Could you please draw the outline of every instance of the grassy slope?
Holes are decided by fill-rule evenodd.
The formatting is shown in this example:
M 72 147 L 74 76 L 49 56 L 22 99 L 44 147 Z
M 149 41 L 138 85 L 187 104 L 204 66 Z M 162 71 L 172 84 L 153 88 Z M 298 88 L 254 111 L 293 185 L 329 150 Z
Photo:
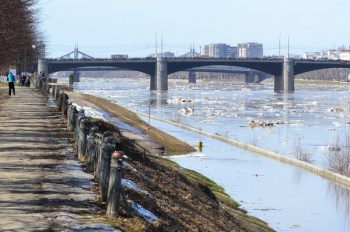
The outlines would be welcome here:
M 225 211 L 229 218 L 232 217 L 237 224 L 245 225 L 241 228 L 250 228 L 249 231 L 273 231 L 266 223 L 257 218 L 247 215 L 247 212 L 239 208 L 239 204 L 226 194 L 224 189 L 211 180 L 197 172 L 187 169 L 180 168 L 180 166 L 176 163 L 167 159 L 157 158 L 150 158 L 152 165 L 159 167 L 165 168 L 166 172 L 171 176 L 182 176 L 184 183 L 187 183 L 188 189 L 192 189 L 193 192 L 197 191 L 198 186 L 203 186 L 208 187 L 213 194 L 214 194 L 221 206 L 221 210 Z M 93 103 L 110 114 L 114 117 L 142 131 L 156 141 L 162 144 L 166 149 L 168 154 L 185 154 L 195 150 L 193 147 L 165 133 L 154 128 L 139 118 L 136 114 L 107 100 L 86 94 L 83 94 L 84 99 Z M 179 189 L 172 189 L 169 184 L 167 184 L 161 188 L 171 192 L 182 191 Z M 147 171 L 146 166 L 143 171 L 147 176 L 154 177 L 152 168 Z M 119 219 L 116 219 L 109 222 L 122 229 L 123 225 L 119 223 Z M 215 211 L 213 211 L 211 216 L 215 218 Z M 132 228 L 129 227 L 123 228 L 127 230 Z M 155 184 L 161 186 L 159 182 Z M 197 215 L 193 213 L 193 218 Z M 179 201 L 177 204 L 181 204 Z
M 141 131 L 145 134 L 149 136 L 154 140 L 158 142 L 165 147 L 167 155 L 185 154 L 196 151 L 196 149 L 188 144 L 180 140 L 153 127 L 142 120 L 134 113 L 107 100 L 102 98 L 100 98 L 90 95 L 83 94 L 84 98 L 88 101 L 93 103 L 114 117 L 120 120 Z

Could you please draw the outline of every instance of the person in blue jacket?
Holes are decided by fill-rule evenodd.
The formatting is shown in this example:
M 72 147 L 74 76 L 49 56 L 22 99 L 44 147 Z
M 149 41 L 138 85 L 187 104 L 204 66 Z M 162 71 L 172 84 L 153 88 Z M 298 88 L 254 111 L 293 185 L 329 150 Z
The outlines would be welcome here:
M 8 76 L 7 77 L 8 84 L 9 88 L 9 94 L 11 97 L 11 89 L 14 90 L 12 91 L 15 96 L 15 84 L 14 86 L 15 79 L 14 74 L 13 76 L 12 72 L 9 72 Z

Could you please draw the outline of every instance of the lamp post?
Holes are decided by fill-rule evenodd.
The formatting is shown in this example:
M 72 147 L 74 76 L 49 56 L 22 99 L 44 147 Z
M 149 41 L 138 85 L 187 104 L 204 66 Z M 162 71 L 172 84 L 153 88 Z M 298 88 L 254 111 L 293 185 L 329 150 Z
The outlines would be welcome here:
M 281 40 L 281 34 L 280 32 L 279 39 L 279 59 L 280 57 L 281 44 L 280 42 Z
M 33 44 L 32 47 L 33 51 L 34 50 L 36 49 L 36 45 Z
M 25 60 L 24 68 L 25 76 L 27 76 L 27 71 L 26 73 L 27 69 L 27 61 L 26 48 L 25 50 L 25 57 L 24 62 Z M 36 45 L 32 45 L 32 48 L 35 49 L 36 47 Z
M 24 75 L 26 76 L 26 50 L 25 48 L 25 53 L 24 60 L 25 64 L 24 62 L 24 72 L 25 74 Z

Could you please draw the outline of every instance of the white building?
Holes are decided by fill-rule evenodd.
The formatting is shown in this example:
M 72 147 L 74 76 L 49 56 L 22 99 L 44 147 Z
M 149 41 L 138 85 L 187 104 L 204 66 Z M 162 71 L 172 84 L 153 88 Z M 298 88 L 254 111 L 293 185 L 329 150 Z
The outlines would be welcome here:
M 159 57 L 175 57 L 175 54 L 172 52 L 164 52 L 162 53 L 154 53 L 151 55 L 149 56 L 152 57 L 156 57 L 154 58 Z
M 350 50 L 343 50 L 339 52 L 339 59 L 343 60 L 350 61 Z
M 304 52 L 302 56 L 302 59 L 312 60 L 316 59 L 317 54 L 314 52 Z
M 237 49 L 236 47 L 232 47 L 229 45 L 222 43 L 215 43 L 217 44 L 213 44 L 205 45 L 203 48 L 203 56 L 218 58 L 237 57 Z
M 314 52 L 304 52 L 302 56 L 303 59 L 314 60 L 338 60 L 340 52 L 337 50 L 326 50 L 328 51 Z
M 238 57 L 241 58 L 263 58 L 263 45 L 258 43 L 241 43 L 243 44 L 238 44 L 237 48 L 238 52 Z
M 337 60 L 339 59 L 340 51 L 338 50 L 328 50 L 327 53 L 328 59 L 333 60 Z

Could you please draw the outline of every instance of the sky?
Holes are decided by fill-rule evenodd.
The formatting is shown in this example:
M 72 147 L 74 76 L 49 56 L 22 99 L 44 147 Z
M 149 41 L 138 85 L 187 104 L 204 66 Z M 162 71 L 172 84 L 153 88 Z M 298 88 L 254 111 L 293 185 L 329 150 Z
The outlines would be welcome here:
M 199 54 L 205 45 L 213 43 L 224 43 L 234 47 L 239 43 L 257 42 L 263 45 L 264 55 L 301 55 L 305 52 L 313 52 L 338 48 L 344 46 L 348 49 L 350 44 L 350 31 L 348 25 L 350 21 L 350 0 L 217 0 L 213 1 L 205 0 L 44 0 L 39 0 L 37 5 L 39 22 L 38 28 L 42 32 L 46 47 L 47 58 L 57 58 L 73 51 L 77 47 L 82 52 L 97 58 L 110 58 L 112 54 L 126 54 L 130 57 L 145 57 L 156 52 L 173 52 L 177 57 L 186 53 L 193 47 Z

